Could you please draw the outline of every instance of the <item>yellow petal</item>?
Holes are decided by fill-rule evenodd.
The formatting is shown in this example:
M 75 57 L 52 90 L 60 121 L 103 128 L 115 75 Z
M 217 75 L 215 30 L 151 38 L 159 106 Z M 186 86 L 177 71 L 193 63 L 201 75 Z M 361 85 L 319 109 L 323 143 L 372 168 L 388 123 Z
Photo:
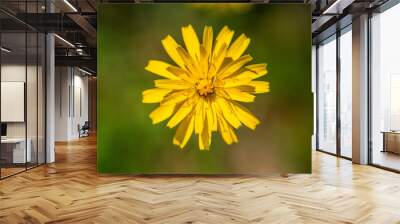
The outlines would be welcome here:
M 247 84 L 255 88 L 254 93 L 266 93 L 270 91 L 269 82 L 263 81 L 251 81 L 251 82 Z
M 177 91 L 173 92 L 165 96 L 163 100 L 162 100 L 160 104 L 162 105 L 173 104 L 177 104 L 187 99 L 195 94 L 195 91 L 191 89 L 187 89 L 189 90 L 185 90 Z
M 226 45 L 227 49 L 229 46 L 231 41 L 234 34 L 234 31 L 231 30 L 227 27 L 229 26 L 224 26 L 219 33 L 216 38 L 216 41 L 214 49 L 214 53 L 219 51 L 222 46 L 225 45 Z
M 233 143 L 235 139 L 233 139 L 237 136 L 232 136 L 233 131 L 231 130 L 232 128 L 226 121 L 223 117 L 219 117 L 218 120 L 218 130 L 221 136 L 225 142 L 229 145 Z M 237 141 L 237 138 L 236 139 Z
M 180 78 L 181 79 L 186 81 L 190 83 L 194 83 L 194 80 L 190 78 L 189 79 L 190 75 L 185 69 L 183 69 L 175 66 L 171 66 L 166 69 L 174 75 Z
M 195 110 L 195 132 L 196 134 L 200 134 L 202 131 L 204 124 L 204 119 L 203 104 L 203 100 L 201 97 L 197 103 Z
M 237 77 L 225 79 L 222 85 L 223 87 L 227 88 L 240 86 L 249 84 L 252 80 L 252 77 L 244 76 L 240 76 L 242 77 Z
M 178 45 L 174 39 L 169 35 L 166 37 L 161 41 L 163 46 L 167 53 L 174 62 L 178 65 L 183 68 L 184 67 L 184 63 L 182 59 L 180 57 L 177 51 L 177 48 L 181 45 Z
M 229 95 L 230 99 L 242 102 L 254 102 L 255 96 L 246 92 L 242 92 L 240 89 L 234 88 L 227 88 L 223 90 Z
M 200 73 L 201 78 L 208 78 L 209 68 L 208 70 L 209 64 L 209 58 L 204 46 L 202 44 L 200 47 L 200 55 L 199 66 L 198 66 L 200 70 L 201 74 Z
M 258 78 L 267 74 L 267 67 L 266 69 L 267 64 L 263 63 L 261 64 L 255 64 L 246 66 L 246 68 L 256 73 L 257 76 L 254 78 Z
M 163 100 L 163 99 L 166 95 L 172 91 L 173 90 L 165 89 L 154 88 L 143 91 L 142 95 L 143 95 L 142 103 L 157 103 Z
M 227 65 L 222 69 L 218 72 L 218 78 L 222 79 L 231 75 L 237 71 L 253 59 L 250 55 L 245 55 L 234 61 L 233 61 Z
M 152 120 L 152 124 L 156 124 L 165 120 L 171 116 L 173 114 L 175 106 L 174 104 L 170 104 L 166 105 L 162 105 L 157 108 L 151 112 L 149 116 Z
M 255 87 L 248 85 L 244 85 L 235 87 L 234 88 L 238 89 L 243 92 L 254 93 L 255 89 Z
M 218 116 L 220 117 L 221 115 L 221 113 L 226 120 L 226 121 L 235 128 L 237 129 L 238 128 L 242 125 L 241 124 L 239 120 L 233 110 L 231 106 L 226 100 L 221 97 L 217 97 L 216 99 L 216 103 L 217 107 L 216 106 L 217 111 L 220 111 Z
M 210 100 L 211 99 L 206 99 L 204 103 L 204 111 L 207 117 L 207 125 L 209 129 L 209 132 L 215 131 L 217 130 L 216 119 L 214 121 L 214 116 L 212 106 Z M 213 130 L 214 124 L 215 121 L 215 130 Z
M 175 135 L 173 139 L 173 143 L 174 145 L 178 145 L 180 148 L 184 148 L 191 136 L 193 132 L 194 126 L 194 118 L 193 113 L 191 113 L 183 120 L 177 129 Z
M 235 113 L 240 121 L 246 126 L 251 129 L 254 130 L 256 127 L 260 122 L 251 112 L 241 105 L 237 103 L 233 102 L 231 102 L 232 105 L 234 109 Z
M 213 37 L 213 30 L 211 26 L 205 26 L 204 29 L 203 34 L 203 38 L 202 42 L 208 55 L 210 56 L 212 51 Z
M 232 140 L 233 143 L 237 143 L 238 141 L 238 139 L 235 133 L 233 128 L 231 128 L 227 129 L 231 132 L 230 133 Z
M 171 65 L 169 64 L 161 61 L 155 60 L 150 60 L 145 68 L 148 71 L 166 78 L 174 80 L 178 80 L 180 79 L 166 69 Z
M 197 79 L 199 76 L 200 71 L 197 69 L 195 63 L 188 53 L 182 47 L 178 47 L 177 49 L 178 53 L 184 62 L 184 67 L 190 71 L 190 74 L 193 79 Z
M 239 58 L 244 52 L 247 48 L 250 43 L 250 39 L 244 34 L 243 34 L 237 38 L 233 43 L 229 49 L 227 53 L 227 57 L 231 57 L 235 60 Z
M 158 80 L 154 80 L 155 86 L 159 88 L 166 89 L 171 89 L 178 90 L 187 89 L 192 87 L 191 84 L 181 80 L 172 80 L 164 79 L 160 79 Z
M 194 60 L 199 58 L 200 56 L 200 44 L 197 35 L 195 31 L 191 25 L 187 25 L 189 26 L 183 27 L 182 26 L 181 30 L 184 42 L 185 42 L 186 48 L 189 53 L 189 54 Z
M 215 100 L 214 99 L 209 101 L 211 103 L 209 103 L 211 110 L 212 116 L 213 120 L 212 118 L 213 123 L 211 127 L 212 132 L 213 131 L 217 131 L 218 129 L 218 112 L 216 106 Z
M 178 124 L 192 111 L 193 107 L 193 103 L 189 102 L 191 101 L 187 101 L 182 104 L 182 105 L 169 121 L 167 124 L 168 127 L 171 128 L 175 127 Z
M 210 133 L 208 124 L 207 120 L 208 118 L 206 115 L 204 118 L 204 126 L 202 131 L 199 135 L 199 149 L 202 150 L 209 150 L 209 147 L 211 143 L 211 131 Z
M 212 62 L 209 73 L 210 77 L 214 77 L 217 73 L 217 72 L 222 64 L 225 58 L 226 53 L 227 49 L 227 45 L 225 44 L 224 43 L 217 53 L 214 49 L 214 54 L 212 60 Z

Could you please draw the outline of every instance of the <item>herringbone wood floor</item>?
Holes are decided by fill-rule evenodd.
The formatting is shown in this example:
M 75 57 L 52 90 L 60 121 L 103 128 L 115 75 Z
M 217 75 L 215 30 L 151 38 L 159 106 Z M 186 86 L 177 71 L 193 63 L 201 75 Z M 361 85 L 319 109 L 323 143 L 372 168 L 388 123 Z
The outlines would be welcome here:
M 400 223 L 400 175 L 381 170 L 373 167 L 353 165 L 348 161 L 317 152 L 313 153 L 313 175 L 291 175 L 287 178 L 276 175 L 262 177 L 242 176 L 191 176 L 187 177 L 167 176 L 99 176 L 96 172 L 96 139 L 92 137 L 80 141 L 57 145 L 57 163 L 40 167 L 10 178 L 0 181 L 0 223 L 211 223 L 386 223 Z

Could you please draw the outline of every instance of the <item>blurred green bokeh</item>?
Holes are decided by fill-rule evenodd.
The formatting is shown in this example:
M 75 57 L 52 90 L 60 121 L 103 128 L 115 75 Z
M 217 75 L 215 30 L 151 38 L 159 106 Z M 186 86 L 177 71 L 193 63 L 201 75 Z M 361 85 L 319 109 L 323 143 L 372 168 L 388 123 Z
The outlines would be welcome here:
M 98 172 L 103 173 L 165 174 L 263 174 L 272 172 L 311 173 L 311 144 L 313 103 L 311 89 L 311 11 L 308 5 L 297 4 L 293 5 L 283 4 L 268 5 L 264 4 L 222 4 L 100 4 L 98 15 Z M 143 70 L 149 59 L 164 60 L 173 64 L 162 47 L 161 40 L 168 34 L 173 36 L 177 42 L 183 44 L 180 28 L 191 23 L 198 35 L 202 35 L 203 27 L 208 24 L 213 27 L 215 36 L 223 26 L 227 25 L 236 32 L 234 38 L 244 33 L 252 40 L 247 51 L 254 58 L 252 63 L 268 63 L 269 74 L 260 79 L 270 81 L 271 93 L 257 95 L 255 103 L 245 104 L 262 122 L 254 131 L 242 127 L 237 131 L 239 143 L 228 146 L 221 139 L 219 135 L 214 134 L 210 151 L 198 151 L 197 138 L 193 136 L 185 149 L 181 150 L 171 143 L 175 131 L 165 127 L 166 122 L 153 126 L 148 115 L 158 105 L 141 103 L 143 90 L 153 88 L 153 80 L 159 77 Z

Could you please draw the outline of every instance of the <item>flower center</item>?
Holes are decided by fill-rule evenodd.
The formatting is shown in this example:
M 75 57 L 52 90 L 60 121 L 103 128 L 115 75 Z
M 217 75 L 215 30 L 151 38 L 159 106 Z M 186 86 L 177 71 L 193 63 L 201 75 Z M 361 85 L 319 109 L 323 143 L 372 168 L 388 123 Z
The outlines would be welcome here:
M 214 87 L 212 81 L 213 80 L 205 79 L 199 79 L 195 86 L 197 91 L 200 96 L 206 96 L 214 93 Z

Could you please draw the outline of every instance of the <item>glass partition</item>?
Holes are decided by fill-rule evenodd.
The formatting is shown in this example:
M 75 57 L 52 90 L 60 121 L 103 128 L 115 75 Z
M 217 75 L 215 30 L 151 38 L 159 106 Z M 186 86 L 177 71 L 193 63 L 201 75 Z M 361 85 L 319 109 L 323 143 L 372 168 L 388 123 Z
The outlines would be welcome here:
M 0 108 L 1 114 L 1 127 L 2 131 L 1 138 L 1 155 L 2 166 L 1 174 L 3 178 L 25 170 L 26 168 L 26 163 L 31 161 L 30 142 L 27 142 L 26 133 L 27 133 L 26 116 L 26 81 L 27 69 L 26 62 L 27 58 L 26 43 L 26 32 L 14 32 L 12 33 L 1 33 L 1 40 L 2 53 L 1 60 L 1 87 L 1 104 Z
M 319 45 L 317 55 L 318 53 L 318 100 L 317 104 L 318 112 L 318 149 L 327 152 L 336 154 L 336 91 L 336 80 L 337 74 L 336 67 L 336 51 L 336 36 L 333 36 Z
M 44 34 L 32 27 L 17 20 L 11 16 L 0 12 L 0 45 L 1 49 L 0 66 L 0 96 L 0 112 L 1 133 L 0 156 L 0 179 L 4 178 L 37 166 L 41 164 L 45 163 L 45 63 L 46 55 L 45 48 L 46 40 Z M 38 5 L 43 5 L 43 1 L 22 1 L 18 3 L 18 9 L 22 12 L 36 13 L 44 9 Z M 4 4 L 0 2 L 0 7 Z

